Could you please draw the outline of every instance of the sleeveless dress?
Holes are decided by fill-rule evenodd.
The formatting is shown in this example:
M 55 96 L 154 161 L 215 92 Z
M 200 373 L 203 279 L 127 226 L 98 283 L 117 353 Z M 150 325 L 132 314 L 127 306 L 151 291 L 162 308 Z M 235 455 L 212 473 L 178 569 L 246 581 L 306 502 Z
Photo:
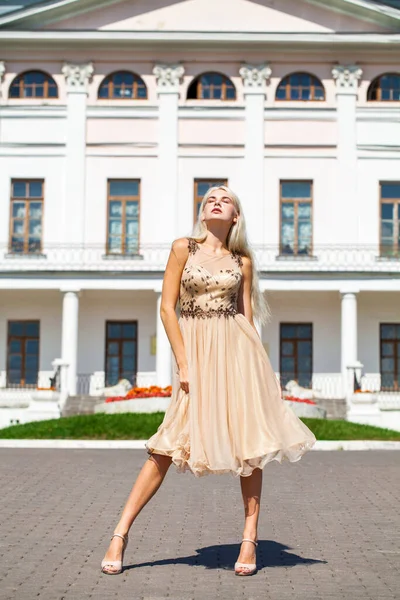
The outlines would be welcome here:
M 229 473 L 234 476 L 250 476 L 254 468 L 263 468 L 270 460 L 296 462 L 315 444 L 316 438 L 309 428 L 300 420 L 282 398 L 280 386 L 258 334 L 244 315 L 238 312 L 237 301 L 242 275 L 242 259 L 236 252 L 217 257 L 192 238 L 188 238 L 189 255 L 181 276 L 179 299 L 180 313 L 178 320 L 183 339 L 188 362 L 189 379 L 189 393 L 181 389 L 176 361 L 173 353 L 172 397 L 162 423 L 145 445 L 148 454 L 156 453 L 171 456 L 177 472 L 189 471 L 198 477 L 210 474 Z

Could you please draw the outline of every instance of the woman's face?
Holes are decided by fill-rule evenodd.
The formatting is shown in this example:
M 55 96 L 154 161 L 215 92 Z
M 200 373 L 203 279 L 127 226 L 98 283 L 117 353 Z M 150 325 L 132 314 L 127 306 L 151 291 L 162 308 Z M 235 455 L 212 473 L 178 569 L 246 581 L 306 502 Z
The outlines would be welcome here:
M 222 189 L 217 189 L 210 195 L 204 205 L 202 217 L 202 221 L 225 221 L 231 224 L 237 217 L 236 209 L 230 196 Z

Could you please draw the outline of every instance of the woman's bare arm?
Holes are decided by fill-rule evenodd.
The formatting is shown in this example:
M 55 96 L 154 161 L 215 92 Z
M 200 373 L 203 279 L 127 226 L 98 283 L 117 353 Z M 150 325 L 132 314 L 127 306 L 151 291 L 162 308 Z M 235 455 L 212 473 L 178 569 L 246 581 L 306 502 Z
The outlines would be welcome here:
M 259 334 L 253 320 L 253 313 L 251 303 L 252 272 L 252 263 L 249 257 L 243 256 L 242 259 L 242 278 L 241 285 L 239 289 L 238 300 L 238 311 L 246 317 L 250 323 L 257 333 L 258 336 Z
M 181 386 L 184 391 L 188 392 L 188 369 L 187 358 L 182 335 L 176 313 L 176 307 L 179 296 L 180 284 L 182 272 L 188 256 L 188 242 L 187 238 L 179 238 L 172 243 L 171 250 L 167 263 L 164 275 L 162 289 L 160 315 L 162 321 L 174 355 L 179 370 Z

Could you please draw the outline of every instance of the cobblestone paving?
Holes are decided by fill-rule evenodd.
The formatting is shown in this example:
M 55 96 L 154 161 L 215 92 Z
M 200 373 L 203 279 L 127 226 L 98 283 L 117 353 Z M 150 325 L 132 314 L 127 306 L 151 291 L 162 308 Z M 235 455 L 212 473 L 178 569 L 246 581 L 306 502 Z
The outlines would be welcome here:
M 0 560 L 0 600 L 122 600 L 129 599 L 152 600 L 254 599 L 271 600 L 398 600 L 400 596 L 400 451 L 309 452 L 297 464 L 271 462 L 264 468 L 262 506 L 259 528 L 258 574 L 241 578 L 234 575 L 233 565 L 238 555 L 243 519 L 239 480 L 229 475 L 209 476 L 197 479 L 189 473 L 179 474 L 171 467 L 163 484 L 132 526 L 122 574 L 115 576 L 101 574 L 100 564 L 119 515 L 135 478 L 147 456 L 145 450 L 32 449 L 2 448 L 0 453 L 1 511 Z

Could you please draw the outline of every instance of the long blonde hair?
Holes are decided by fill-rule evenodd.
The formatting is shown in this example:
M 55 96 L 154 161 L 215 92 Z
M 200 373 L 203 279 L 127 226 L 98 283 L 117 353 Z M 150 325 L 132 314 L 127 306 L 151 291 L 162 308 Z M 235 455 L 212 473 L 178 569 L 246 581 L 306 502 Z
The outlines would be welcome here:
M 203 198 L 200 205 L 198 217 L 193 229 L 191 237 L 200 243 L 206 239 L 208 230 L 206 224 L 201 220 L 201 216 L 204 206 L 208 199 L 216 190 L 221 189 L 225 191 L 231 199 L 240 218 L 232 224 L 227 236 L 226 243 L 228 250 L 232 252 L 237 252 L 239 255 L 248 257 L 251 261 L 252 267 L 251 302 L 253 317 L 259 322 L 264 324 L 270 320 L 271 314 L 268 304 L 259 286 L 259 279 L 255 256 L 249 244 L 247 237 L 246 225 L 242 208 L 241 203 L 237 195 L 228 187 L 224 185 L 218 185 L 208 189 Z

